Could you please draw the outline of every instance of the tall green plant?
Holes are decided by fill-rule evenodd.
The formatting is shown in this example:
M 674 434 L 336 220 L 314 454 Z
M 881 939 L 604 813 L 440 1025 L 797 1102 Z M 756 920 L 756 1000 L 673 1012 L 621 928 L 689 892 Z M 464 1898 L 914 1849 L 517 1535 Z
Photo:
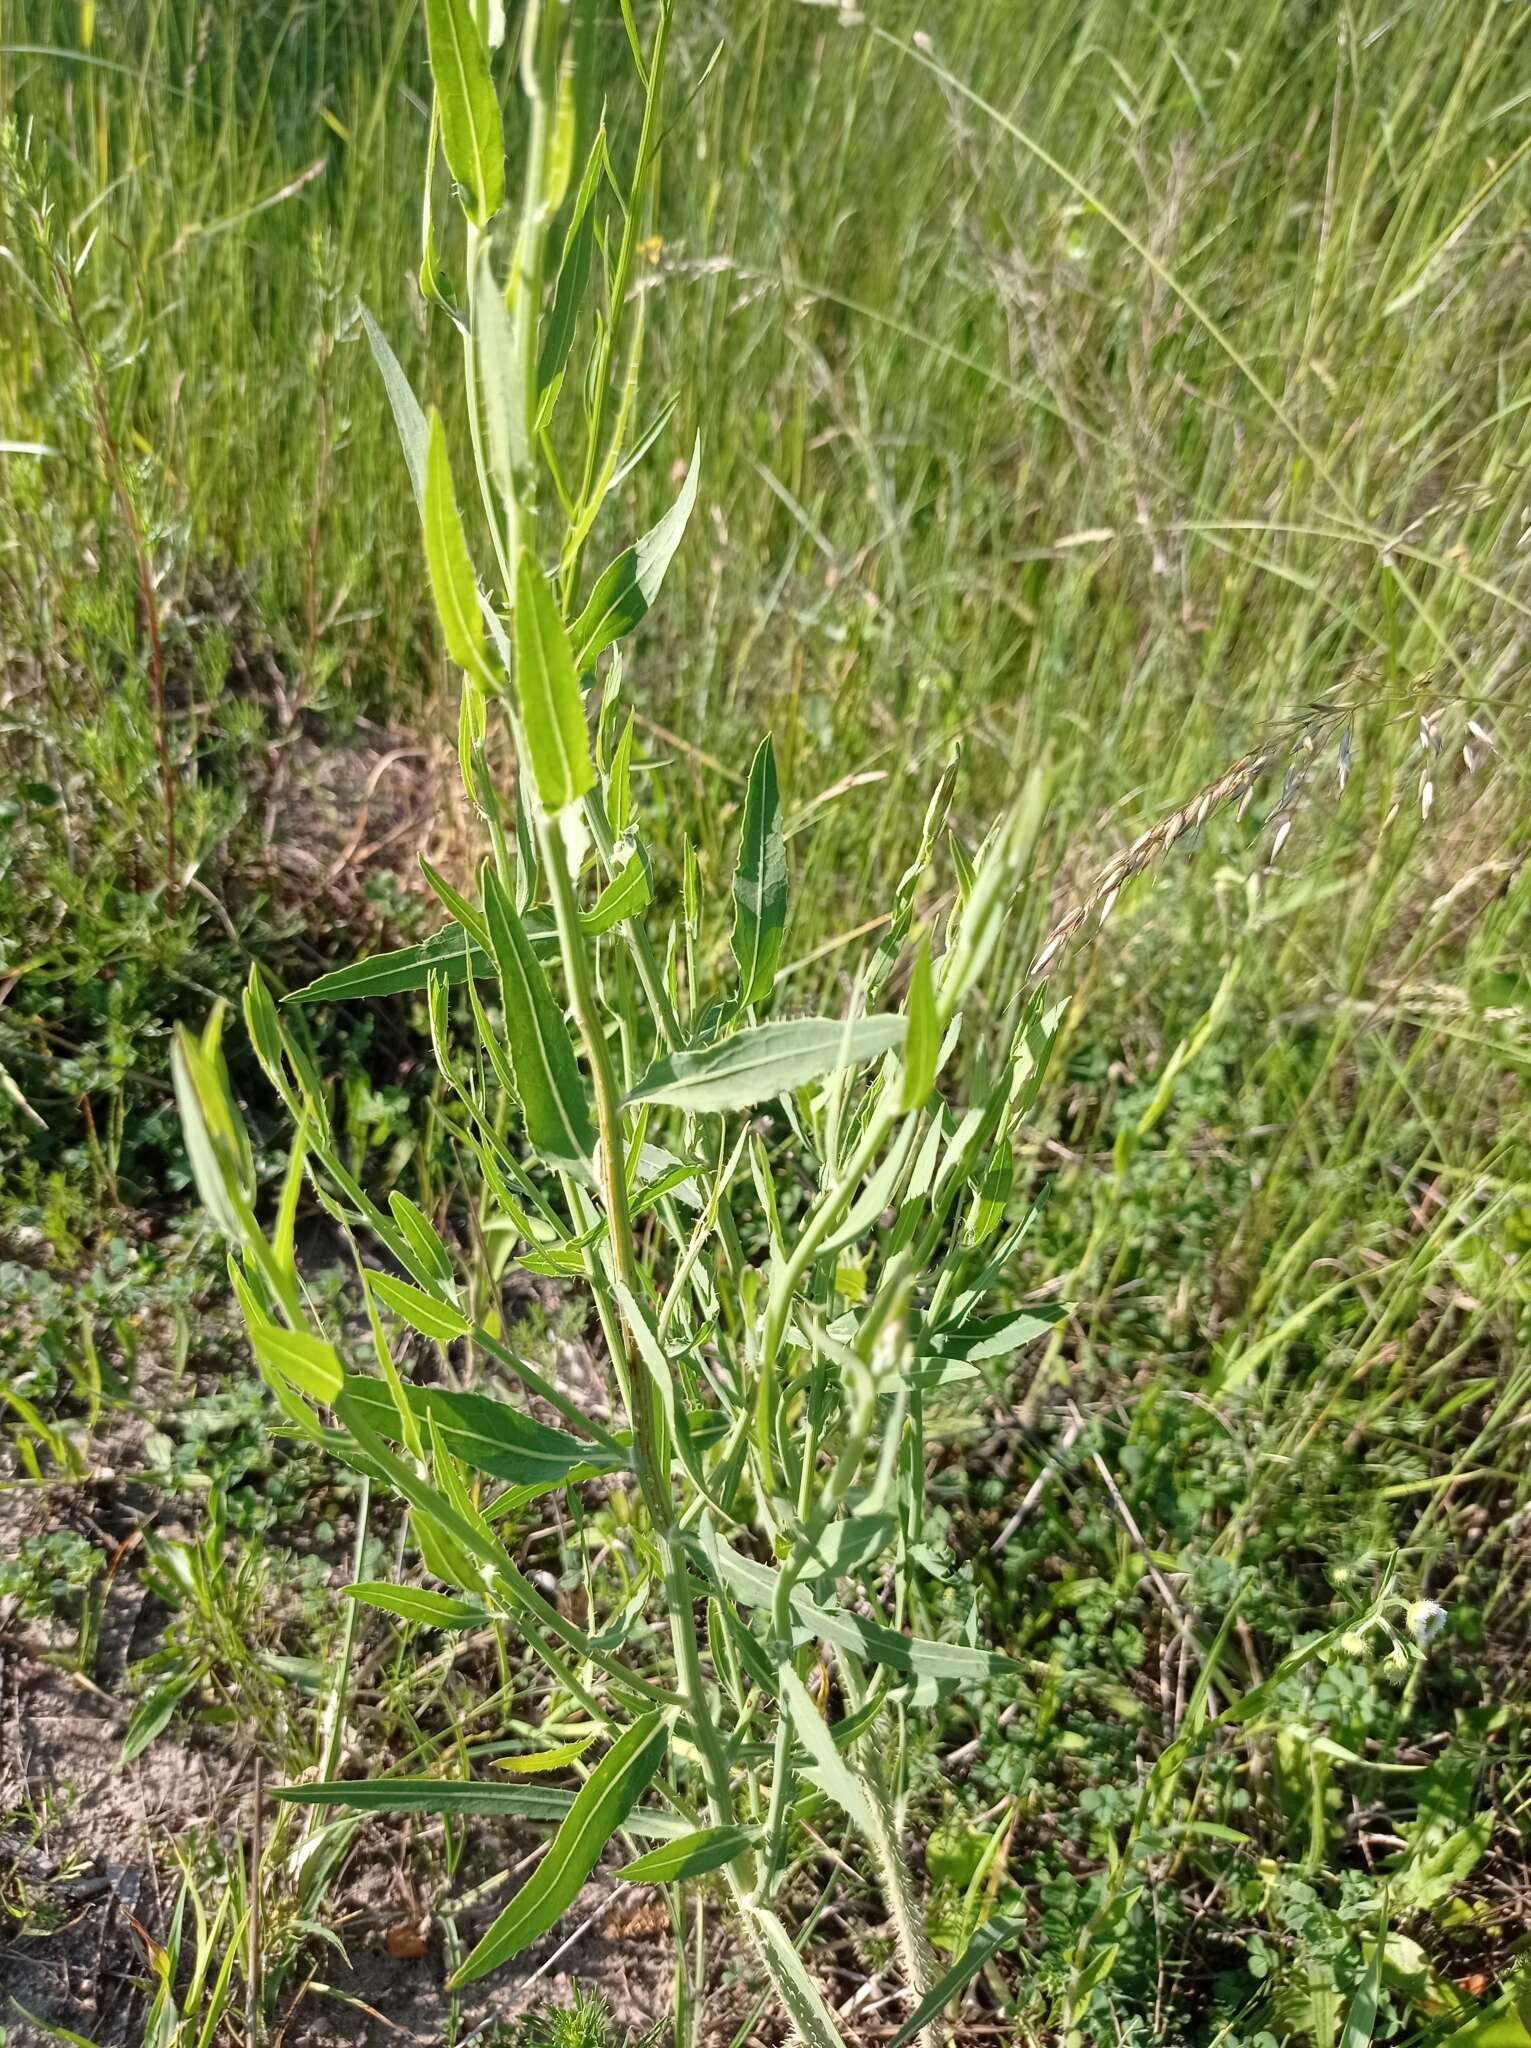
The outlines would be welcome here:
M 949 773 L 932 798 L 919 857 L 889 893 L 882 939 L 840 1016 L 773 1016 L 790 896 L 786 833 L 771 739 L 759 745 L 743 806 L 723 979 L 709 981 L 722 930 L 688 848 L 676 916 L 664 919 L 642 830 L 617 644 L 655 603 L 699 489 L 699 450 L 671 512 L 587 583 L 584 558 L 601 510 L 667 418 L 638 435 L 642 315 L 630 287 L 652 200 L 673 0 L 662 0 L 647 49 L 625 15 L 644 105 L 630 170 L 595 119 L 591 10 L 528 0 L 517 63 L 525 150 L 519 218 L 508 222 L 494 8 L 426 0 L 434 102 L 421 287 L 461 338 L 477 509 L 465 522 L 444 421 L 422 412 L 376 321 L 365 321 L 401 434 L 443 637 L 461 676 L 460 769 L 489 848 L 471 896 L 425 867 L 448 921 L 426 944 L 330 974 L 301 994 L 314 1001 L 423 990 L 455 1137 L 476 1167 L 473 1244 L 512 1241 L 519 1264 L 586 1288 L 611 1370 L 613 1413 L 591 1413 L 504 1343 L 496 1267 L 457 1256 L 428 1216 L 398 1193 L 383 1210 L 344 1161 L 321 1082 L 257 974 L 244 1007 L 256 1053 L 297 1127 L 276 1229 L 258 1227 L 252 1156 L 221 1065 L 218 1024 L 176 1050 L 178 1091 L 200 1189 L 222 1231 L 256 1359 L 289 1423 L 406 1505 L 429 1586 L 357 1584 L 354 1599 L 445 1628 L 500 1618 L 550 1674 L 546 1724 L 579 1714 L 608 1744 L 577 1791 L 409 1778 L 292 1787 L 288 1798 L 356 1807 L 523 1814 L 555 1825 L 545 1854 L 452 1979 L 467 1985 L 515 1955 L 560 1919 L 617 1831 L 655 1842 L 624 1874 L 670 1885 L 721 1872 L 738 1925 L 797 2034 L 817 2048 L 842 2038 L 780 1908 L 807 1821 L 826 1814 L 861 1838 L 895 1935 L 911 2011 L 898 2039 L 936 2040 L 940 2012 L 999 1942 L 991 1927 L 937 1984 L 905 1846 L 902 1723 L 949 1689 L 1004 1684 L 1014 1667 L 976 1642 L 913 1633 L 918 1581 L 941 1566 L 923 1536 L 927 1401 L 1045 1332 L 1050 1319 L 985 1307 L 1029 1226 L 1011 1207 L 1011 1141 L 1045 1077 L 1054 1023 L 1040 993 L 1022 994 L 967 1054 L 967 1101 L 944 1084 L 1024 874 L 1042 808 L 1038 779 L 990 836 L 941 931 L 916 930 L 916 902 L 952 797 Z M 634 1497 L 642 1585 L 617 1615 L 576 1625 L 521 1573 L 501 1535 L 502 1520 L 596 1477 Z M 363 1270 L 376 1373 L 354 1372 L 308 1312 L 293 1255 L 294 1218 L 305 1179 L 338 1222 L 390 1262 Z M 558 1417 L 557 1427 L 511 1400 L 412 1382 L 400 1361 L 399 1332 L 416 1331 Z M 491 772 L 490 722 L 505 721 L 519 766 L 514 804 Z M 452 233 L 439 201 L 438 153 L 456 198 Z M 567 1769 L 579 1744 L 543 1759 Z

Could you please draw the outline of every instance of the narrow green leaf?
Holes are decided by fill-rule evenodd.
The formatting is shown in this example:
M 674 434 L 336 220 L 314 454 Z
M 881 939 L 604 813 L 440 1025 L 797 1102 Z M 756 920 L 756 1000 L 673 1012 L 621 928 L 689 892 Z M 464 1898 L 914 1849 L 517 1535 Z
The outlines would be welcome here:
M 330 1403 L 338 1397 L 343 1383 L 343 1372 L 334 1346 L 306 1332 L 290 1331 L 271 1324 L 250 1326 L 249 1337 L 258 1360 L 313 1400 Z
M 473 1325 L 454 1307 L 390 1275 L 378 1272 L 368 1272 L 367 1285 L 376 1298 L 400 1316 L 421 1334 L 438 1343 L 446 1344 L 468 1335 Z
M 501 117 L 486 51 L 473 16 L 471 0 L 426 0 L 425 9 L 430 66 L 436 89 L 444 153 L 467 215 L 482 228 L 499 208 L 504 194 L 504 144 Z
M 514 630 L 516 685 L 533 776 L 543 811 L 553 815 L 586 793 L 596 781 L 583 706 L 569 643 L 549 582 L 529 551 L 523 551 L 518 567 Z
M 740 1011 L 763 1002 L 772 990 L 781 955 L 788 904 L 788 874 L 782 814 L 772 741 L 768 734 L 757 749 L 750 773 L 733 886 L 735 917 L 731 946 L 739 970 L 738 1007 Z
M 418 1524 L 432 1524 L 443 1544 L 454 1546 L 496 1574 L 508 1593 L 519 1594 L 526 1582 L 480 1517 L 463 1517 L 445 1493 L 429 1482 L 411 1461 L 399 1458 L 381 1438 L 375 1425 L 375 1383 L 351 1376 L 334 1403 L 337 1418 L 369 1462 L 377 1467 L 385 1481 L 411 1506 Z M 392 1398 L 386 1403 L 390 1417 L 394 1414 Z M 535 1595 L 538 1609 L 548 1604 Z
M 607 782 L 607 806 L 612 830 L 619 836 L 627 830 L 632 812 L 631 774 L 635 713 L 629 710 L 621 735 L 613 752 Z
M 623 1455 L 582 1441 L 485 1395 L 432 1386 L 411 1386 L 404 1389 L 410 1412 L 417 1420 L 434 1422 L 449 1453 L 473 1468 L 515 1485 L 541 1485 L 591 1473 L 623 1469 Z M 345 1381 L 345 1398 L 379 1435 L 399 1438 L 401 1427 L 386 1386 L 380 1381 L 351 1375 Z
M 936 2019 L 997 1952 L 1017 1940 L 1021 1923 L 1003 1916 L 995 1916 L 980 1928 L 961 1955 L 902 2024 L 886 2048 L 903 2048 Z
M 245 1238 L 241 1211 L 249 1208 L 238 1159 L 239 1150 L 224 1086 L 195 1036 L 183 1026 L 177 1026 L 171 1048 L 172 1077 L 184 1140 L 198 1195 L 222 1234 L 237 1246 Z
M 574 1901 L 611 1836 L 621 1826 L 659 1768 L 669 1742 L 669 1728 L 657 1712 L 643 1717 L 618 1737 L 579 1792 L 556 1835 L 534 1871 L 447 1984 L 450 1991 L 474 1982 L 513 1956 L 553 1925 Z
M 487 239 L 478 248 L 472 307 L 477 359 L 491 467 L 498 490 L 507 508 L 516 502 L 518 479 L 524 480 L 530 465 L 531 448 L 527 421 L 525 384 L 518 334 L 494 268 L 490 244 Z
M 608 882 L 590 911 L 581 916 L 581 927 L 587 936 L 599 936 L 625 920 L 641 913 L 651 899 L 651 886 L 647 866 L 643 854 L 635 852 L 623 867 Z
M 905 1019 L 881 1014 L 847 1023 L 832 1019 L 814 1018 L 767 1023 L 744 1030 L 708 1048 L 668 1055 L 650 1068 L 626 1098 L 629 1103 L 652 1101 L 700 1114 L 746 1109 L 809 1084 L 838 1069 L 875 1058 L 903 1042 Z
M 1340 2038 L 1340 2048 L 1369 2048 L 1374 2038 L 1381 1990 L 1381 1970 L 1386 1932 L 1385 1922 L 1371 1943 L 1367 1958 L 1348 2005 Z
M 653 528 L 616 558 L 601 575 L 571 632 L 577 672 L 583 676 L 603 649 L 636 626 L 655 602 L 667 571 L 679 545 L 695 503 L 700 473 L 700 437 L 676 501 Z
M 453 1287 L 454 1275 L 451 1259 L 443 1242 L 421 1209 L 398 1189 L 389 1195 L 389 1207 L 400 1232 L 414 1255 L 420 1283 L 438 1292 Z
M 124 1765 L 131 1763 L 155 1741 L 169 1723 L 180 1701 L 197 1683 L 197 1673 L 174 1676 L 157 1687 L 136 1707 L 127 1724 L 118 1759 Z
M 935 1082 L 941 1040 L 928 935 L 922 937 L 915 959 L 906 1008 L 908 1021 L 900 1102 L 900 1110 L 907 1115 L 923 1106 Z
M 508 1756 L 497 1759 L 497 1768 L 512 1774 L 527 1775 L 564 1769 L 585 1752 L 596 1738 L 593 1733 L 542 1751 Z
M 891 1547 L 897 1535 L 897 1521 L 891 1511 L 853 1515 L 833 1522 L 820 1534 L 813 1547 L 809 1568 L 824 1571 L 838 1578 L 845 1576 L 881 1555 Z
M 481 910 L 445 879 L 422 853 L 419 857 L 419 866 L 429 885 L 457 924 L 468 934 L 475 946 L 487 951 L 489 946 L 487 923 Z
M 893 1203 L 918 1134 L 919 1124 L 911 1118 L 903 1123 L 888 1152 L 846 1214 L 843 1223 L 823 1243 L 820 1255 L 826 1255 L 850 1245 L 878 1225 L 883 1214 Z
M 905 1635 L 867 1617 L 817 1605 L 803 1593 L 794 1590 L 791 1603 L 795 1621 L 810 1634 L 894 1670 L 938 1683 L 962 1684 L 1014 1673 L 1018 1667 L 1005 1655 L 961 1645 Z M 774 1604 L 778 1572 L 737 1552 L 704 1520 L 703 1535 L 694 1541 L 694 1552 L 724 1587 L 747 1606 L 770 1609 Z
M 441 1814 L 457 1817 L 498 1816 L 558 1824 L 568 1818 L 577 1794 L 560 1787 L 414 1776 L 410 1777 L 322 1781 L 274 1788 L 274 1796 L 285 1803 L 366 1811 Z M 622 1824 L 624 1831 L 640 1838 L 662 1841 L 678 1840 L 692 1832 L 688 1823 L 674 1815 L 649 1810 L 628 1815 Z
M 520 918 L 492 870 L 485 869 L 485 899 L 489 930 L 501 986 L 510 1056 L 529 1140 L 543 1156 L 561 1163 L 583 1167 L 594 1151 L 595 1137 L 586 1087 L 579 1071 L 568 1027 L 553 997 Z
M 425 415 L 385 335 L 367 307 L 362 304 L 359 309 L 364 331 L 381 374 L 402 447 L 417 507 L 423 517 L 424 512 L 428 443 L 428 430 Z
M 642 1362 L 657 1395 L 668 1431 L 688 1476 L 703 1498 L 711 1498 L 699 1457 L 692 1442 L 686 1410 L 677 1399 L 674 1376 L 648 1308 L 619 1280 L 615 1286 L 622 1313 L 633 1335 Z
M 345 1597 L 395 1614 L 407 1621 L 438 1628 L 456 1629 L 483 1626 L 492 1619 L 488 1611 L 475 1603 L 424 1589 L 381 1582 L 360 1582 L 344 1588 Z
M 572 345 L 580 309 L 588 285 L 594 241 L 595 218 L 592 203 L 605 155 L 605 136 L 601 130 L 591 148 L 564 243 L 552 306 L 544 320 L 538 359 L 538 387 L 543 396 L 544 424 L 552 403 L 549 388 L 562 373 Z
M 623 1881 L 631 1883 L 665 1884 L 684 1881 L 718 1869 L 735 1860 L 758 1839 L 759 1829 L 735 1826 L 722 1826 L 700 1829 L 638 1857 L 617 1873 Z
M 478 588 L 457 508 L 443 423 L 434 407 L 430 413 L 424 513 L 424 533 L 429 579 L 450 658 L 486 688 L 495 686 L 485 655 L 485 627 L 478 599 Z
M 314 1003 L 364 999 L 425 990 L 433 972 L 441 974 L 449 985 L 458 985 L 471 974 L 478 979 L 492 978 L 495 969 L 487 954 L 468 944 L 462 929 L 456 925 L 448 925 L 424 942 L 378 955 L 325 974 L 284 998 L 290 1003 Z
M 970 1315 L 918 1334 L 915 1346 L 921 1359 L 972 1362 L 1011 1355 L 1027 1343 L 1053 1331 L 1071 1312 L 1071 1304 L 1059 1303 L 990 1316 Z
M 812 1760 L 803 1773 L 835 1802 L 864 1836 L 871 1836 L 876 1826 L 867 1789 L 841 1755 L 828 1726 L 790 1662 L 783 1661 L 777 1670 L 777 1690 L 798 1738 Z

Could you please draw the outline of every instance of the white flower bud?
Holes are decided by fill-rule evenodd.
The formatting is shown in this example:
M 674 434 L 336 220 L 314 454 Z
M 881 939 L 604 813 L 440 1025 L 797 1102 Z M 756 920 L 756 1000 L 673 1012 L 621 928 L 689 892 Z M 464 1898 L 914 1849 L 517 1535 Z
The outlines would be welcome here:
M 1415 1642 L 1422 1647 L 1427 1647 L 1440 1635 L 1447 1621 L 1447 1612 L 1439 1603 L 1428 1599 L 1420 1599 L 1410 1604 L 1406 1612 L 1406 1625 Z

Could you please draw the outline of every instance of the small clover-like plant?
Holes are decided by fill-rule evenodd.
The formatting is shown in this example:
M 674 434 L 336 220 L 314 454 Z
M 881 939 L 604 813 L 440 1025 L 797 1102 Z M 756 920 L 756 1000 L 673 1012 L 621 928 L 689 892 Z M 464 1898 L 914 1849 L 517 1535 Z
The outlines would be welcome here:
M 176 1078 L 197 1183 L 221 1232 L 257 1364 L 294 1432 L 333 1451 L 407 1508 L 421 1571 L 408 1583 L 355 1584 L 351 1600 L 444 1630 L 499 1623 L 543 1669 L 543 1750 L 491 1779 L 336 1778 L 332 1738 L 324 1781 L 290 1789 L 291 1799 L 378 1810 L 518 1814 L 552 1829 L 546 1851 L 451 1980 L 468 1985 L 532 1943 L 562 1917 L 618 1830 L 642 1845 L 627 1880 L 724 1885 L 736 1923 L 801 2039 L 828 2048 L 842 2036 L 783 1913 L 784 1886 L 816 1828 L 849 1830 L 887 1908 L 908 1999 L 897 2041 L 936 2041 L 944 2008 L 1014 1930 L 990 1921 L 938 1981 L 904 1841 L 904 1724 L 953 1690 L 1013 1684 L 1014 1669 L 928 1581 L 944 1568 L 924 1529 L 926 1431 L 960 1385 L 1053 1327 L 1051 1315 L 994 1306 L 1031 1218 L 1012 1202 L 1012 1138 L 1043 1084 L 1055 1023 L 1040 991 L 1019 996 L 957 1063 L 965 1013 L 1002 939 L 1040 820 L 1037 781 L 991 834 L 940 930 L 916 928 L 916 906 L 953 798 L 949 769 L 841 1014 L 774 1016 L 791 888 L 776 757 L 767 736 L 750 769 L 730 898 L 709 923 L 689 846 L 673 923 L 658 918 L 617 646 L 655 604 L 700 490 L 699 449 L 670 512 L 591 578 L 585 560 L 599 514 L 670 415 L 636 434 L 642 323 L 631 285 L 651 206 L 673 0 L 661 0 L 647 51 L 627 19 L 644 105 L 629 171 L 595 114 L 591 7 L 527 0 L 515 66 L 491 45 L 492 7 L 425 0 L 434 100 L 425 193 L 421 290 L 462 346 L 467 424 L 461 448 L 419 405 L 375 318 L 362 315 L 402 440 L 444 645 L 461 676 L 460 768 L 487 850 L 469 893 L 422 864 L 446 921 L 427 942 L 325 975 L 300 1002 L 424 993 L 455 1146 L 472 1167 L 460 1248 L 401 1191 L 378 1203 L 338 1144 L 320 1077 L 257 973 L 244 1003 L 254 1050 L 296 1127 L 291 1166 L 271 1233 L 257 1223 L 253 1157 L 222 1066 L 218 1023 L 177 1043 Z M 517 1567 L 502 1528 L 596 1478 L 629 1494 L 640 1583 L 617 1611 L 573 1620 Z M 500 1290 L 507 1261 L 585 1290 L 610 1379 L 608 1406 L 580 1400 L 506 1343 Z M 294 1259 L 294 1221 L 305 1184 L 359 1247 L 375 1371 L 352 1370 L 309 1310 Z M 500 82 L 514 68 L 526 147 L 517 218 L 508 219 Z M 453 1358 L 452 1385 L 419 1383 L 402 1360 L 415 1332 Z M 514 801 L 491 769 L 507 727 L 519 767 Z M 521 1781 L 538 1770 L 579 1776 L 575 1792 Z M 479 504 L 465 521 L 457 490 L 470 465 Z M 440 209 L 440 159 L 456 201 Z

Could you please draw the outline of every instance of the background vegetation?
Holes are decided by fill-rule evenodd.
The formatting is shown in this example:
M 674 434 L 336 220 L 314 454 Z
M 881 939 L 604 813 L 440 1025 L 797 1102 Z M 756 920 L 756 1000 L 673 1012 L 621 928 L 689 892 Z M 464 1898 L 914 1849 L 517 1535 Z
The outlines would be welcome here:
M 961 1704 L 914 1762 L 940 1898 L 1022 1912 L 1026 1940 L 974 1990 L 973 2024 L 1096 2040 L 1526 2039 L 1513 1994 L 1524 1921 L 1527 1300 L 1526 557 L 1528 14 L 1502 5 L 1082 5 L 835 9 L 777 4 L 683 9 L 658 219 L 641 280 L 654 383 L 675 405 L 625 494 L 623 536 L 658 516 L 697 433 L 705 454 L 700 512 L 628 674 L 671 888 L 688 836 L 716 878 L 728 874 L 751 740 L 769 726 L 794 827 L 790 1001 L 832 1000 L 854 919 L 917 845 L 926 790 L 955 741 L 963 758 L 944 886 L 1037 761 L 1047 764 L 1049 816 L 1013 978 L 1101 868 L 1156 826 L 1155 856 L 1054 966 L 1068 1021 L 1015 1192 L 1049 1192 L 1014 1291 L 1078 1304 L 1054 1340 L 951 1431 L 930 1521 L 1001 1643 L 1046 1667 L 1022 1712 Z M 428 925 L 412 857 L 459 851 L 449 693 L 422 576 L 417 522 L 356 304 L 376 307 L 422 398 L 451 410 L 458 380 L 412 291 L 426 61 L 410 6 L 20 5 L 5 12 L 0 99 L 9 112 L 0 309 L 0 622 L 6 759 L 0 949 L 7 1492 L 6 1628 L 26 1656 L 64 1660 L 156 1735 L 289 1773 L 315 1760 L 323 1731 L 303 1683 L 332 1652 L 351 1505 L 334 1475 L 274 1445 L 193 1206 L 168 1087 L 167 1036 L 261 963 L 278 986 Z M 1218 1757 L 1119 1882 L 1127 1815 L 1196 1678 L 1184 1622 L 1212 1635 L 1237 1597 L 1236 1639 L 1252 1673 L 1369 1599 L 1392 1558 L 1405 1591 L 1448 1610 L 1427 1663 L 1370 1640 Z M 433 1149 L 419 1015 L 403 1005 L 317 1011 L 309 1023 L 357 1168 L 435 1208 L 451 1171 Z M 39 1785 L 7 1785 L 5 1903 L 33 1999 L 70 1908 Z M 484 1698 L 483 1673 L 445 1667 L 428 1633 L 391 1664 L 362 1729 L 370 1770 Z M 297 1900 L 274 1879 L 263 1996 L 284 2012 L 338 1891 Z M 225 1943 L 242 1909 L 232 1809 L 191 1859 Z M 416 1893 L 450 1918 L 464 1843 L 449 1830 L 411 1846 Z M 550 1357 L 573 1339 L 551 1294 L 521 1306 Z M 846 1969 L 875 1974 L 877 1936 L 848 1913 Z M 275 1131 L 269 1095 L 235 1059 L 254 1128 Z M 125 1646 L 110 1617 L 125 1587 L 144 1603 Z M 612 131 L 630 87 L 614 40 Z

